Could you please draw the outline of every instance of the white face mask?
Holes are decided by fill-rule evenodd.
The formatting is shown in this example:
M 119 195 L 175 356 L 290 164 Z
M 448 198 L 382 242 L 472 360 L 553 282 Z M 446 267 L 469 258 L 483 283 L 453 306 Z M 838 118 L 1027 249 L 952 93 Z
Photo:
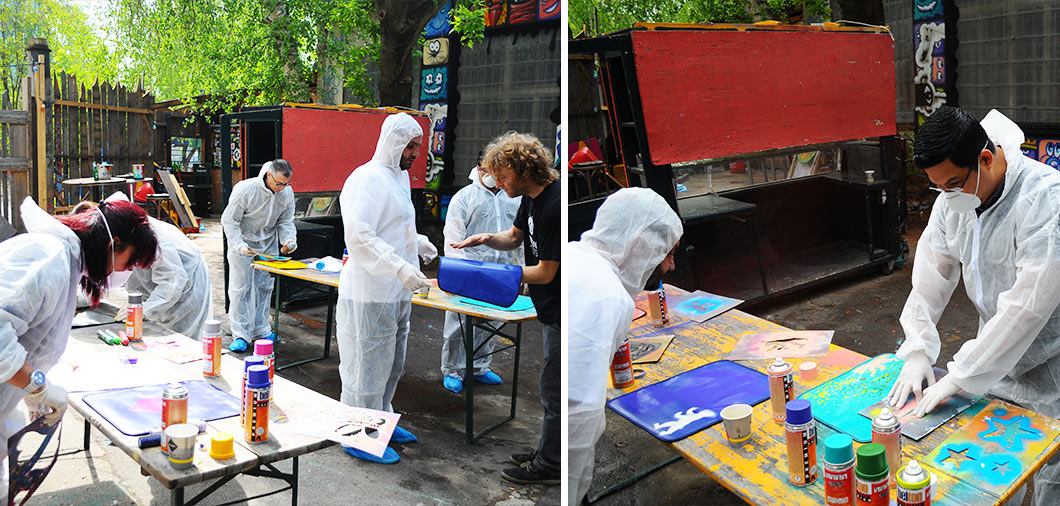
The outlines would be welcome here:
M 976 174 L 977 176 L 975 190 L 971 193 L 966 193 L 961 189 L 954 189 L 950 191 L 941 190 L 936 188 L 936 190 L 941 192 L 945 195 L 946 203 L 953 212 L 964 213 L 973 211 L 982 205 L 981 199 L 977 195 L 980 182 L 981 167 L 977 167 Z M 989 141 L 983 148 L 984 149 L 989 145 Z
M 129 278 L 130 278 L 133 271 L 129 270 L 127 271 L 113 271 L 108 277 L 108 288 L 112 289 L 124 286 Z
M 488 174 L 484 174 L 486 175 L 482 175 L 481 180 L 482 184 L 488 188 L 495 188 L 496 184 L 495 180 L 493 176 Z

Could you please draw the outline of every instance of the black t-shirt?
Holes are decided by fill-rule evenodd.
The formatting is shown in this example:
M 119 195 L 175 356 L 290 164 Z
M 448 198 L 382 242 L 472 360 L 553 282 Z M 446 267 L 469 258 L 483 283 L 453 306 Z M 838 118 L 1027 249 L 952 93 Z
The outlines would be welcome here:
M 546 186 L 535 199 L 524 195 L 513 225 L 523 231 L 525 264 L 528 266 L 538 265 L 539 260 L 560 261 L 561 250 L 560 195 L 560 182 L 556 180 Z M 558 324 L 560 320 L 560 270 L 558 270 L 549 284 L 529 284 L 529 293 L 538 315 L 538 320 L 545 324 Z

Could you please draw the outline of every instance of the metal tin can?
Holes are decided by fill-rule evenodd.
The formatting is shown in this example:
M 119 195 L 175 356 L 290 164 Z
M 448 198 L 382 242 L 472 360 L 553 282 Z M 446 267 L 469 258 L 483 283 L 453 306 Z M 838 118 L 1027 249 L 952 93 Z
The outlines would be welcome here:
M 634 383 L 631 354 L 629 347 L 629 342 L 628 337 L 615 353 L 611 366 L 611 379 L 614 388 L 626 388 Z
M 825 489 L 825 506 L 854 506 L 854 473 L 855 459 L 852 439 L 847 434 L 833 434 L 824 440 L 825 451 L 824 449 L 823 474 Z
M 857 506 L 890 506 L 890 489 L 888 483 L 889 472 L 886 457 L 886 450 L 882 444 L 876 443 L 869 443 L 863 445 L 856 450 L 857 460 L 855 468 L 855 498 Z
M 770 405 L 772 410 L 774 422 L 782 424 L 785 423 L 785 416 L 786 404 L 792 399 L 793 395 L 792 389 L 793 385 L 793 366 L 779 357 L 777 357 L 774 363 L 767 368 L 770 399 Z
M 797 399 L 787 403 L 786 407 L 787 411 L 785 429 L 785 438 L 788 460 L 789 481 L 794 485 L 803 486 L 815 483 L 817 476 L 817 442 L 816 429 L 809 402 L 803 399 Z
M 168 426 L 187 422 L 188 410 L 188 391 L 181 383 L 171 383 L 163 390 L 162 397 L 162 431 L 160 448 L 164 454 L 168 454 L 168 441 L 164 431 Z
M 344 248 L 342 259 L 342 264 L 345 265 L 348 260 L 348 249 L 346 248 Z
M 916 460 L 912 460 L 896 474 L 897 490 L 897 506 L 930 506 L 931 502 L 931 476 Z
M 270 383 L 274 381 L 275 364 L 274 341 L 267 339 L 259 339 L 254 341 L 254 355 L 262 357 L 264 360 L 264 365 L 268 367 L 269 371 L 269 379 Z M 272 399 L 272 392 L 270 389 L 270 402 Z
M 216 320 L 208 320 L 205 326 L 204 335 L 202 339 L 204 356 L 203 363 L 203 376 L 220 376 L 222 349 L 222 340 L 220 330 L 220 322 Z
M 898 469 L 901 464 L 901 423 L 888 408 L 884 408 L 877 417 L 872 420 L 872 442 L 882 444 L 886 450 L 886 456 L 889 469 L 889 484 L 892 488 L 896 486 L 895 477 Z
M 250 367 L 258 365 L 264 365 L 264 358 L 252 355 L 245 358 L 244 361 L 244 370 L 240 392 L 241 405 L 240 424 L 245 424 L 246 387 Z
M 660 282 L 658 290 L 648 291 L 649 311 L 649 316 L 654 327 L 663 327 L 669 324 L 669 320 L 667 310 L 665 294 L 665 290 Z
M 250 443 L 261 443 L 267 441 L 269 436 L 268 432 L 271 382 L 268 377 L 268 367 L 258 365 L 249 367 L 244 404 L 244 410 L 245 414 L 243 423 L 245 440 Z
M 129 293 L 128 296 L 129 303 L 128 304 L 125 333 L 130 341 L 138 341 L 142 339 L 143 335 L 143 316 L 142 295 L 138 293 Z

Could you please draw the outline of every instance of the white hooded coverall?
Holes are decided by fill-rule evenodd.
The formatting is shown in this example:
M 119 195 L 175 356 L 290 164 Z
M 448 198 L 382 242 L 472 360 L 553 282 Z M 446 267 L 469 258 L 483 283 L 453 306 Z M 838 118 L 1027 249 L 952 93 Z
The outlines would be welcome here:
M 10 419 L 10 423 L 0 423 L 0 459 L 6 459 L 8 437 L 26 424 L 25 415 L 13 416 L 18 403 L 27 394 L 21 389 L 7 383 L 26 362 L 34 369 L 48 371 L 57 363 L 66 346 L 74 316 L 78 285 L 83 273 L 81 242 L 73 231 L 37 206 L 31 199 L 26 198 L 20 208 L 27 233 L 12 237 L 0 244 L 0 326 L 0 422 Z M 2 495 L 7 495 L 7 484 L 5 479 Z
M 174 331 L 200 341 L 206 320 L 212 317 L 211 289 L 209 271 L 201 251 L 184 233 L 174 226 L 149 217 L 149 223 L 159 243 L 154 264 L 148 269 L 133 268 L 125 288 L 131 293 L 144 293 L 143 309 L 145 317 Z
M 401 113 L 387 117 L 383 123 L 373 159 L 353 171 L 346 180 L 339 197 L 349 260 L 341 270 L 336 318 L 340 360 L 339 369 L 342 385 L 341 401 L 348 405 L 392 412 L 391 402 L 404 367 L 412 294 L 398 278 L 398 269 L 409 263 L 418 271 L 419 237 L 415 228 L 415 215 L 411 194 L 409 174 L 398 166 L 402 152 L 412 139 L 423 136 L 423 129 L 409 114 Z
M 502 189 L 494 192 L 487 188 L 479 181 L 477 168 L 472 168 L 469 178 L 472 182 L 455 193 L 449 204 L 444 229 L 444 253 L 448 257 L 515 265 L 523 265 L 522 246 L 510 251 L 496 250 L 483 245 L 461 249 L 452 248 L 450 244 L 460 242 L 472 235 L 483 233 L 496 233 L 511 229 L 522 199 L 509 197 Z M 458 313 L 446 312 L 444 324 L 441 369 L 443 374 L 463 379 L 466 360 L 462 329 Z M 495 342 L 487 331 L 476 328 L 474 332 L 474 349 L 478 349 L 473 374 L 480 375 L 489 371 Z M 501 322 L 489 322 L 496 328 Z M 485 339 L 490 341 L 479 349 Z
M 264 177 L 271 164 L 265 163 L 258 176 L 238 182 L 233 189 L 228 203 L 222 215 L 221 222 L 228 246 L 229 277 L 228 290 L 230 302 L 229 314 L 233 337 L 241 338 L 250 343 L 255 339 L 269 335 L 272 331 L 268 318 L 273 282 L 268 273 L 251 268 L 253 257 L 241 255 L 240 251 L 244 245 L 256 252 L 272 255 L 279 254 L 279 245 L 296 244 L 296 229 L 293 222 L 294 206 L 293 189 L 289 186 L 274 194 L 265 184 Z
M 564 258 L 568 280 L 568 448 L 568 504 L 578 504 L 588 491 L 592 476 L 595 444 L 606 426 L 604 409 L 609 375 L 608 370 L 614 354 L 625 340 L 635 311 L 634 297 L 643 290 L 650 276 L 677 243 L 683 232 L 681 221 L 661 196 L 648 189 L 631 188 L 620 190 L 607 198 L 597 212 L 593 228 L 583 234 L 580 241 L 568 244 Z
M 957 213 L 947 206 L 944 194 L 938 197 L 917 247 L 912 276 L 912 289 L 900 318 L 906 339 L 896 353 L 903 360 L 915 351 L 923 351 L 933 363 L 938 358 L 941 345 L 936 325 L 962 274 L 967 292 L 980 317 L 976 338 L 966 341 L 946 367 L 956 386 L 974 395 L 990 393 L 1015 402 L 1047 416 L 1060 417 L 1060 229 L 1060 173 L 1050 167 L 1024 156 L 1019 148 L 1025 137 L 1019 127 L 994 109 L 981 123 L 989 137 L 1003 150 L 1007 166 L 1001 197 L 978 217 L 975 212 Z M 1035 505 L 1060 505 L 1060 457 L 1054 456 L 1035 476 Z

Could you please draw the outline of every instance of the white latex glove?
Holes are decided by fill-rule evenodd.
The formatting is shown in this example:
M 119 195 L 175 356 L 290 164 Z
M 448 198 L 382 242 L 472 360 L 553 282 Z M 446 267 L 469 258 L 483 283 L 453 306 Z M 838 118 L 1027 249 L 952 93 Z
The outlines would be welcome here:
M 898 377 L 895 381 L 888 395 L 891 405 L 895 410 L 903 407 L 910 393 L 914 394 L 919 401 L 923 394 L 923 385 L 926 381 L 928 388 L 935 384 L 934 372 L 929 358 L 921 350 L 909 354 Z
M 297 245 L 295 242 L 291 242 L 281 247 L 281 254 L 286 255 L 296 250 L 297 249 Z
M 424 274 L 410 264 L 405 264 L 399 269 L 398 274 L 399 279 L 405 287 L 414 292 L 421 289 L 430 287 L 430 284 Z
M 38 392 L 26 396 L 25 401 L 33 420 L 42 415 L 45 415 L 45 422 L 49 425 L 53 425 L 63 418 L 68 403 L 66 390 L 62 387 L 51 382 L 46 382 L 42 389 Z
M 426 235 L 418 235 L 418 253 L 423 263 L 427 264 L 435 260 L 438 256 L 438 250 L 429 240 Z
M 255 255 L 255 254 L 249 247 L 244 245 L 239 250 L 239 255 L 251 257 Z
M 126 321 L 128 314 L 128 307 L 122 307 L 117 310 L 117 313 L 114 318 L 115 321 Z
M 938 380 L 938 382 L 924 390 L 916 411 L 916 416 L 921 417 L 929 413 L 942 402 L 961 391 L 961 388 L 952 380 L 950 376 L 945 376 Z

